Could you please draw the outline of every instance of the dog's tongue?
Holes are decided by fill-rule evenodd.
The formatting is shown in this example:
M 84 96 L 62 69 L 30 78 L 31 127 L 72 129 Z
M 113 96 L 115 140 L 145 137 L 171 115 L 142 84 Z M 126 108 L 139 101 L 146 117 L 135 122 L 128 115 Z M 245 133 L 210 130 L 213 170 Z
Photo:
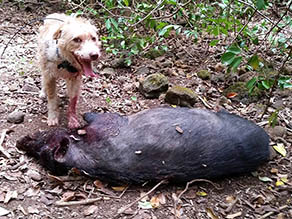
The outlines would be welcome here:
M 82 66 L 85 76 L 95 77 L 97 76 L 92 70 L 91 62 L 89 61 L 82 61 Z

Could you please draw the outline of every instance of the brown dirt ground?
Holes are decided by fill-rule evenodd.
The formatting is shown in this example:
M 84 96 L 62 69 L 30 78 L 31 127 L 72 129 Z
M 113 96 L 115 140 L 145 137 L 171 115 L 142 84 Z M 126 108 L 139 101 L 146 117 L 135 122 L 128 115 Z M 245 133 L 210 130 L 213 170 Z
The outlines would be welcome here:
M 34 23 L 21 31 L 10 44 L 1 60 L 0 69 L 0 131 L 9 130 L 2 145 L 11 156 L 9 159 L 0 153 L 0 218 L 113 218 L 119 209 L 126 206 L 151 189 L 151 185 L 130 186 L 120 198 L 121 192 L 109 185 L 102 183 L 105 188 L 101 189 L 97 181 L 84 177 L 71 179 L 67 177 L 63 182 L 55 179 L 33 159 L 29 158 L 15 148 L 15 143 L 20 137 L 36 131 L 48 129 L 46 122 L 46 102 L 37 96 L 40 89 L 40 74 L 35 60 L 36 46 L 36 35 L 39 23 Z M 210 183 L 195 183 L 191 185 L 178 202 L 177 215 L 182 218 L 292 218 L 292 205 L 291 144 L 292 140 L 291 123 L 291 91 L 275 92 L 274 101 L 281 100 L 284 107 L 280 114 L 279 125 L 285 127 L 286 131 L 283 138 L 272 138 L 273 143 L 284 143 L 287 153 L 286 158 L 275 153 L 271 161 L 257 170 L 258 175 L 269 177 L 272 181 L 264 182 L 250 174 L 213 181 L 214 185 Z M 139 67 L 148 66 L 151 72 L 156 72 L 168 65 L 163 63 L 172 62 L 171 68 L 173 72 L 168 75 L 171 84 L 183 85 L 193 89 L 213 107 L 221 100 L 225 100 L 222 96 L 222 89 L 227 85 L 222 82 L 214 84 L 210 80 L 204 81 L 196 77 L 197 70 L 208 69 L 214 74 L 219 74 L 214 71 L 214 66 L 219 62 L 218 58 L 223 48 L 209 48 L 203 39 L 195 45 L 182 38 L 173 38 L 172 48 L 169 53 L 155 60 L 139 57 L 131 68 L 117 69 L 115 74 L 111 76 L 101 75 L 95 79 L 85 78 L 79 106 L 79 114 L 90 111 L 108 111 L 129 114 L 159 105 L 165 104 L 162 99 L 146 100 L 137 89 L 138 80 L 146 75 L 138 75 L 136 71 Z M 13 34 L 26 22 L 38 17 L 42 17 L 46 14 L 62 10 L 55 4 L 32 3 L 22 5 L 6 2 L 0 7 L 0 49 L 1 53 Z M 146 203 L 155 196 L 161 202 L 157 209 L 145 209 L 136 203 L 119 217 L 123 218 L 174 218 L 174 201 L 186 185 L 167 185 L 162 185 L 146 197 Z M 264 125 L 267 120 L 267 116 L 259 120 L 263 99 L 255 103 L 245 104 L 230 100 L 224 102 L 219 106 L 242 116 Z M 82 204 L 64 207 L 58 207 L 55 203 L 65 197 L 75 200 L 102 197 L 99 201 L 86 205 Z M 16 109 L 25 112 L 25 119 L 23 123 L 16 125 L 7 122 L 7 115 Z M 63 82 L 60 82 L 60 108 L 63 116 L 61 126 L 66 126 L 65 112 L 67 105 L 67 100 Z M 95 66 L 98 70 L 109 65 L 109 60 L 115 58 L 105 53 L 103 60 Z M 284 176 L 289 180 L 282 186 L 276 186 L 275 182 Z M 207 108 L 202 102 L 198 102 L 194 107 Z M 1 216 L 2 208 L 11 212 L 5 216 Z M 172 54 L 181 54 L 180 58 Z M 222 188 L 217 190 L 215 185 Z M 205 197 L 202 192 L 206 193 Z

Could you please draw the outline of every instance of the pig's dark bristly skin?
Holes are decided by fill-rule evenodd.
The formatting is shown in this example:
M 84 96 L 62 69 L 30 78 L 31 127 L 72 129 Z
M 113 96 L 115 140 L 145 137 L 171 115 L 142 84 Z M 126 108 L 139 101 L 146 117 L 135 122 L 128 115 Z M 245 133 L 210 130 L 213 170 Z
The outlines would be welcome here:
M 39 159 L 42 164 L 55 174 L 64 174 L 70 169 L 74 167 L 94 177 L 111 182 L 121 182 L 142 183 L 146 181 L 158 181 L 165 179 L 175 182 L 186 182 L 196 178 L 215 178 L 254 171 L 258 166 L 269 159 L 269 138 L 265 131 L 253 123 L 238 116 L 224 112 L 215 113 L 207 110 L 182 108 L 155 108 L 157 109 L 146 110 L 128 117 L 112 113 L 97 114 L 88 112 L 84 117 L 88 124 L 84 128 L 87 134 L 79 136 L 75 133 L 60 129 L 35 134 L 33 137 L 26 136 L 17 142 L 17 147 L 26 151 L 31 155 Z

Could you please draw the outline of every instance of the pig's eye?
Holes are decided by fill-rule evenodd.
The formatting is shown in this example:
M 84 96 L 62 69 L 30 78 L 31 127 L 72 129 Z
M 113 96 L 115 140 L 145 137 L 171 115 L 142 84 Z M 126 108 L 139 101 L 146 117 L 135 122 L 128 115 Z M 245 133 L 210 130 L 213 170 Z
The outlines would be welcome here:
M 82 41 L 83 40 L 79 37 L 76 37 L 72 40 L 76 43 L 81 43 Z
M 56 152 L 55 150 L 54 156 L 55 160 L 59 162 L 62 162 L 65 155 L 66 155 L 69 145 L 70 142 L 68 138 L 64 137 L 60 142 L 59 148 L 57 148 Z

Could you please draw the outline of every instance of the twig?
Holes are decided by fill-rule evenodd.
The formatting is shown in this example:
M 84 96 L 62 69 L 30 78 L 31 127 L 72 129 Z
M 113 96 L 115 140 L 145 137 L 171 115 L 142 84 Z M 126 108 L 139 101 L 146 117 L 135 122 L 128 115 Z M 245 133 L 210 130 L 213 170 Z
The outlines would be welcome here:
M 267 112 L 269 105 L 270 107 L 271 101 L 270 102 L 272 94 L 273 93 L 278 83 L 277 82 L 284 67 L 286 63 L 289 59 L 292 53 L 292 47 L 291 45 L 290 50 L 288 56 L 286 57 L 281 66 L 275 77 L 274 82 L 272 86 L 268 95 L 268 100 L 265 108 L 261 116 L 261 120 L 262 119 L 264 115 Z
M 217 190 L 222 190 L 222 188 L 217 186 L 217 185 L 210 181 L 206 179 L 195 179 L 189 182 L 187 182 L 187 183 L 184 190 L 179 194 L 176 200 L 174 200 L 174 214 L 176 219 L 177 217 L 176 213 L 177 203 L 179 199 L 180 201 L 181 196 L 187 191 L 190 185 L 196 182 L 205 182 L 209 183 L 214 186 Z
M 207 103 L 208 102 L 203 99 L 205 98 L 202 98 L 202 97 L 198 95 L 198 97 L 202 102 L 208 109 L 212 109 L 212 107 Z
M 257 11 L 258 10 L 254 10 L 253 14 L 250 16 L 248 20 L 245 24 L 237 34 L 232 41 L 231 46 L 234 42 L 243 31 L 247 26 L 256 13 Z
M 277 26 L 279 29 L 284 30 L 283 28 L 278 26 L 278 24 L 276 25 L 274 23 L 270 18 L 263 14 L 259 11 L 252 5 L 244 1 L 238 0 L 238 2 L 239 2 L 246 5 L 250 7 L 254 10 L 256 10 L 258 14 L 259 14 L 263 17 L 268 21 L 273 24 L 274 27 Z M 286 30 L 290 33 L 288 34 L 291 34 L 290 31 Z
M 4 141 L 6 135 L 8 131 L 8 129 L 4 129 L 1 135 L 0 142 L 0 152 L 4 155 L 5 155 L 6 158 L 11 158 L 11 156 L 5 149 L 2 145 Z
M 158 2 L 157 6 L 151 11 L 143 18 L 137 22 L 130 26 L 133 27 L 137 25 L 145 20 L 153 13 L 164 3 L 164 0 L 160 0 L 160 2 Z
M 117 214 L 112 218 L 116 218 L 123 213 L 128 209 L 141 200 L 145 197 L 149 195 L 151 193 L 158 187 L 162 184 L 167 182 L 167 180 L 162 180 L 157 184 L 150 190 L 142 196 L 137 199 L 133 202 L 126 206 L 118 210 Z
M 229 205 L 225 211 L 225 213 L 230 213 L 230 212 L 236 203 L 237 203 L 238 199 L 236 196 L 236 199 Z
M 270 212 L 269 212 L 260 217 L 259 219 L 264 219 L 274 214 L 276 212 L 272 211 Z M 285 205 L 280 207 L 279 206 L 279 211 L 283 210 L 289 207 L 287 206 L 289 205 Z
M 61 207 L 69 206 L 84 205 L 93 203 L 102 199 L 102 197 L 98 197 L 98 198 L 89 199 L 78 201 L 67 201 L 69 202 L 63 201 L 57 201 L 55 204 L 56 206 Z

